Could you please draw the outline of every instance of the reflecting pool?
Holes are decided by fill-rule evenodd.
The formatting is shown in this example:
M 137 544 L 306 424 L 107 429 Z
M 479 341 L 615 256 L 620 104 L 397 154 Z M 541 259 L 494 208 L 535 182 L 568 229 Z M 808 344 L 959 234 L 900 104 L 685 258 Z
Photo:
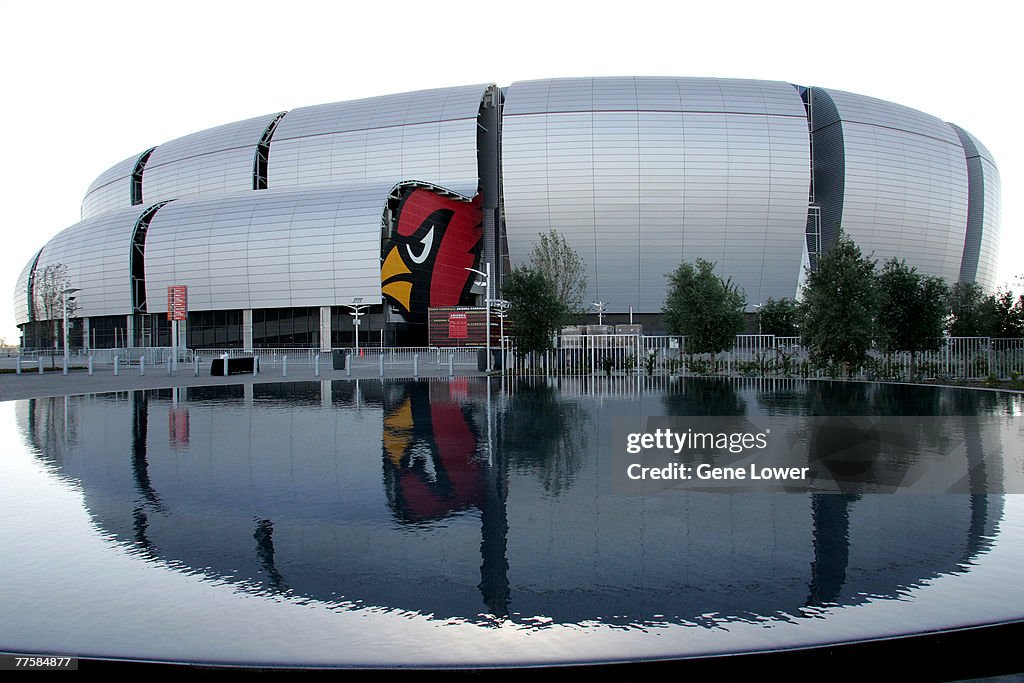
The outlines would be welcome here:
M 0 404 L 0 543 L 4 548 L 0 650 L 157 660 L 275 665 L 487 665 L 606 661 L 788 648 L 1007 621 L 1024 617 L 1024 508 L 1017 496 L 992 493 L 1023 490 L 1021 394 L 911 386 L 772 380 L 592 378 L 511 383 L 480 378 L 424 381 L 338 381 L 220 386 L 34 399 Z M 766 493 L 679 491 L 633 494 L 618 491 L 613 423 L 630 417 L 723 416 L 800 421 L 845 415 L 927 416 L 929 433 L 907 436 L 899 459 L 880 454 L 871 467 L 889 471 L 926 471 L 930 451 L 953 451 L 969 493 Z

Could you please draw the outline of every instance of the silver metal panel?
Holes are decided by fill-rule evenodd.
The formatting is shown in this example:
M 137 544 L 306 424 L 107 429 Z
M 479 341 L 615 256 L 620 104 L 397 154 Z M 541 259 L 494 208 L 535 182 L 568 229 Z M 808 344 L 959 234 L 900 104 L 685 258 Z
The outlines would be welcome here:
M 415 92 L 294 109 L 280 121 L 270 146 L 268 185 L 271 190 L 307 186 L 420 180 L 440 185 L 466 196 L 475 196 L 479 182 L 476 149 L 478 111 L 487 84 Z
M 59 233 L 44 246 L 36 268 L 37 277 L 49 265 L 61 263 L 67 266 L 69 287 L 77 288 L 78 317 L 128 314 L 132 311 L 130 291 L 131 281 L 130 268 L 133 230 L 138 219 L 147 207 L 143 205 L 111 211 L 80 222 Z M 36 311 L 40 318 L 44 315 L 36 288 Z
M 205 194 L 220 194 L 253 190 L 254 159 L 257 146 L 266 128 L 281 112 L 278 112 L 201 131 L 163 144 L 155 149 L 145 167 L 142 187 L 144 201 L 151 204 L 158 201 Z
M 515 82 L 509 87 L 504 109 L 505 116 L 539 113 L 611 111 L 721 112 L 789 116 L 804 116 L 802 104 L 790 83 L 736 79 L 647 77 L 590 78 L 551 79 Z
M 190 310 L 211 310 L 340 305 L 351 303 L 354 297 L 363 297 L 363 303 L 380 303 L 381 218 L 392 184 L 388 184 L 292 191 L 266 191 L 228 197 L 179 201 L 161 208 L 150 224 L 146 248 L 146 285 L 149 312 L 166 312 L 166 286 L 188 285 Z
M 131 191 L 132 173 L 141 154 L 137 154 L 119 162 L 105 171 L 93 181 L 86 193 L 82 203 L 81 212 L 81 218 L 86 219 L 114 209 L 123 208 L 131 206 Z
M 841 91 L 825 90 L 834 104 L 842 131 L 844 161 L 842 227 L 863 250 L 883 262 L 891 258 L 904 259 L 925 274 L 940 276 L 951 282 L 958 280 L 966 233 L 968 201 L 968 174 L 962 146 L 955 132 L 938 118 L 899 105 Z
M 37 255 L 33 254 L 26 265 L 21 272 L 17 280 L 14 292 L 14 306 L 15 324 L 19 326 L 26 323 L 30 322 L 30 318 L 28 292 L 28 286 Z
M 968 167 L 969 198 L 967 227 L 960 270 L 960 280 L 976 282 L 987 289 L 994 289 L 998 264 L 1001 189 L 999 173 L 991 153 L 967 131 L 957 125 L 949 124 L 962 142 Z
M 717 263 L 720 274 L 732 277 L 745 291 L 751 303 L 795 294 L 802 252 L 810 175 L 808 126 L 800 96 L 789 84 L 713 79 L 554 79 L 510 86 L 503 122 L 503 162 L 504 202 L 510 255 L 514 266 L 525 262 L 538 234 L 552 227 L 561 232 L 588 264 L 588 301 L 605 301 L 611 311 L 657 312 L 665 302 L 666 274 L 684 261 L 702 257 Z

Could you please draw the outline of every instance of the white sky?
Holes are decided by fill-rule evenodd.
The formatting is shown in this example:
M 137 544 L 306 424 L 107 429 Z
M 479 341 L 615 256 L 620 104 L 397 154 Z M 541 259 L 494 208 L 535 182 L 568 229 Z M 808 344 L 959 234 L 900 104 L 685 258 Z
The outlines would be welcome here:
M 435 87 L 568 76 L 646 75 L 731 77 L 776 80 L 848 90 L 909 106 L 963 126 L 990 148 L 1002 173 L 1002 227 L 1000 284 L 1024 272 L 1024 231 L 1020 229 L 1021 199 L 1015 192 L 1024 173 L 1019 77 L 1021 61 L 1020 13 L 1015 3 L 861 2 L 619 2 L 612 4 L 545 1 L 316 3 L 308 2 L 230 2 L 181 0 L 174 2 L 0 3 L 0 62 L 3 66 L 0 130 L 3 137 L 0 189 L 4 223 L 0 265 L 0 336 L 17 341 L 12 304 L 16 279 L 28 260 L 50 237 L 79 220 L 81 199 L 92 180 L 112 164 L 149 147 L 212 126 L 294 107 Z

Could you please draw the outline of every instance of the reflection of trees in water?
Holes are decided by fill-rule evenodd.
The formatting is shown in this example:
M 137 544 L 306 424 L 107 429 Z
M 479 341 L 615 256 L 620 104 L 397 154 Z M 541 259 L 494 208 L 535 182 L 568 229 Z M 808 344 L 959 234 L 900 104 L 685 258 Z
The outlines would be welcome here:
M 572 485 L 587 456 L 588 440 L 583 425 L 589 421 L 589 416 L 577 402 L 560 400 L 560 391 L 546 384 L 523 380 L 517 384 L 500 417 L 499 438 L 500 452 L 510 467 L 534 474 L 547 492 L 557 496 Z
M 667 416 L 744 416 L 747 411 L 746 401 L 737 393 L 734 381 L 727 379 L 705 378 L 688 378 L 688 379 L 671 383 L 666 389 L 663 400 Z

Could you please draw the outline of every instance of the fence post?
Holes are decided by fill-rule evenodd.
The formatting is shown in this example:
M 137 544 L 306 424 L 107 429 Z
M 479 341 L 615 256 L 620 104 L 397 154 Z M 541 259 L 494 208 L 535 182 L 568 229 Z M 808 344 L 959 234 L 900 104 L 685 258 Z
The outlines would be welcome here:
M 314 370 L 315 376 L 320 377 L 320 355 L 321 354 L 317 353 L 314 358 Z
M 346 368 L 346 376 L 351 376 L 352 366 L 352 353 L 348 353 L 346 356 L 346 360 L 345 364 Z
M 419 354 L 413 354 L 413 371 L 414 377 L 418 378 L 419 375 L 418 370 L 418 366 Z
M 94 357 L 91 353 L 88 358 L 88 375 L 93 377 L 94 371 Z
M 113 372 L 114 376 L 119 376 L 119 355 L 115 354 L 113 360 Z
M 449 377 L 454 377 L 454 362 L 453 364 L 454 354 L 449 352 L 448 359 L 448 373 Z
M 282 358 L 282 376 L 285 377 L 287 376 L 287 363 L 288 357 L 286 353 Z

